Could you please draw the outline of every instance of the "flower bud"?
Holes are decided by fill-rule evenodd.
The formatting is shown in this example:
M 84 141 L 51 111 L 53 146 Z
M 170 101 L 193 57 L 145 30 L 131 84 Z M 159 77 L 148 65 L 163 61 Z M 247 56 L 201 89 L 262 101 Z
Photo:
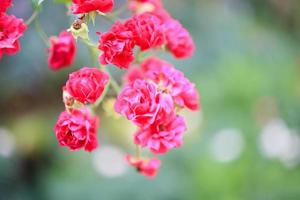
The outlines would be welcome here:
M 72 33 L 75 39 L 77 39 L 79 37 L 85 40 L 89 40 L 88 32 L 89 34 L 88 26 L 84 23 L 83 23 L 80 21 L 76 20 L 68 30 L 68 31 Z
M 83 107 L 84 103 L 83 105 L 81 102 L 75 100 L 75 98 L 67 91 L 65 87 L 63 89 L 63 100 L 65 107 L 68 112 L 70 112 L 74 109 Z

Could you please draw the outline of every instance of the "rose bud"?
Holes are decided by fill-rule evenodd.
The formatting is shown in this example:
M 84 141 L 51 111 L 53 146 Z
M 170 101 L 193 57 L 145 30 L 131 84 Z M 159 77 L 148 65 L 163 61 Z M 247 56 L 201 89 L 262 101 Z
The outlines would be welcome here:
M 62 31 L 57 39 L 57 37 L 51 37 L 50 40 L 51 45 L 48 51 L 49 55 L 48 62 L 49 65 L 52 70 L 58 70 L 62 68 L 70 66 L 73 62 L 75 57 L 76 51 L 76 46 L 74 38 L 71 33 L 70 33 L 66 31 Z
M 156 158 L 148 159 L 139 158 L 135 158 L 130 155 L 128 155 L 126 156 L 126 160 L 131 166 L 135 167 L 138 172 L 147 177 L 151 178 L 155 177 L 158 172 L 161 165 L 161 161 Z

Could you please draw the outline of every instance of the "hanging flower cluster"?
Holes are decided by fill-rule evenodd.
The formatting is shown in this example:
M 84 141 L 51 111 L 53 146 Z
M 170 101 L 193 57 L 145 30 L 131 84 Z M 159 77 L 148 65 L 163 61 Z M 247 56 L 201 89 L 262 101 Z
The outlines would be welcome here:
M 175 20 L 165 9 L 161 0 L 129 0 L 126 8 L 132 15 L 129 19 L 118 20 L 119 10 L 113 11 L 115 0 L 72 0 L 70 7 L 70 12 L 77 17 L 69 29 L 63 31 L 57 36 L 48 37 L 44 32 L 38 31 L 47 45 L 48 64 L 51 69 L 57 71 L 70 66 L 74 63 L 77 50 L 76 43 L 79 41 L 84 43 L 88 48 L 92 57 L 95 62 L 93 67 L 83 67 L 69 75 L 68 79 L 62 89 L 62 98 L 66 109 L 60 114 L 54 128 L 55 135 L 60 145 L 68 148 L 73 151 L 82 149 L 89 152 L 95 150 L 99 145 L 97 134 L 100 121 L 97 110 L 105 98 L 109 89 L 113 89 L 116 96 L 114 104 L 114 111 L 129 120 L 138 128 L 133 135 L 132 139 L 137 148 L 136 155 L 127 155 L 125 160 L 139 172 L 148 177 L 155 177 L 162 163 L 155 157 L 142 157 L 141 150 L 146 149 L 156 156 L 161 155 L 181 146 L 187 127 L 184 117 L 180 116 L 179 110 L 186 109 L 193 111 L 199 110 L 199 94 L 194 84 L 187 79 L 184 74 L 168 62 L 153 55 L 157 52 L 168 52 L 178 59 L 190 58 L 195 50 L 195 45 L 190 34 L 179 21 Z M 6 10 L 11 4 L 11 0 L 5 0 L 0 5 L 0 59 L 3 53 L 12 54 L 17 52 L 20 48 L 18 40 L 25 30 L 26 26 L 22 19 L 6 14 Z M 97 32 L 99 38 L 98 42 L 93 42 L 89 36 L 89 30 L 90 20 L 94 25 L 97 16 L 107 19 L 113 23 L 110 29 L 103 33 Z M 115 81 L 105 65 L 112 65 L 125 70 L 123 78 L 123 87 L 119 86 L 120 82 Z M 44 1 L 38 1 L 39 5 Z
M 4 54 L 13 55 L 17 53 L 20 49 L 20 45 L 19 40 L 22 36 L 27 27 L 23 20 L 13 15 L 8 15 L 6 12 L 8 8 L 12 5 L 12 0 L 2 0 L 0 4 L 0 61 L 3 55 Z
M 199 95 L 195 85 L 186 78 L 183 73 L 166 61 L 151 55 L 153 52 L 163 50 L 168 51 L 176 58 L 181 59 L 191 57 L 195 50 L 195 45 L 188 31 L 165 10 L 160 0 L 130 0 L 128 6 L 133 15 L 127 20 L 114 20 L 112 27 L 107 32 L 98 33 L 99 37 L 98 45 L 94 45 L 88 37 L 87 17 L 92 18 L 97 14 L 106 17 L 113 16 L 107 12 L 111 12 L 114 2 L 110 0 L 105 1 L 97 0 L 74 0 L 71 9 L 74 14 L 81 14 L 69 30 L 73 34 L 72 36 L 66 32 L 62 32 L 58 38 L 50 38 L 51 46 L 49 50 L 49 64 L 51 68 L 56 70 L 71 65 L 76 51 L 73 37 L 82 39 L 99 58 L 100 68 L 83 68 L 70 74 L 66 84 L 63 88 L 63 99 L 67 110 L 62 112 L 54 129 L 60 145 L 65 146 L 72 150 L 83 149 L 90 152 L 99 146 L 96 135 L 99 119 L 94 110 L 102 101 L 110 85 L 115 89 L 117 96 L 114 106 L 115 111 L 126 118 L 137 126 L 137 131 L 133 135 L 133 140 L 137 147 L 137 155 L 126 155 L 126 161 L 144 176 L 152 177 L 156 175 L 161 165 L 161 161 L 156 158 L 145 158 L 140 155 L 140 150 L 145 147 L 152 153 L 156 155 L 164 154 L 175 148 L 180 147 L 183 143 L 183 137 L 187 127 L 184 118 L 179 115 L 178 111 L 185 108 L 194 111 L 199 109 Z M 115 86 L 116 82 L 110 76 L 104 66 L 110 64 L 122 69 L 126 69 L 124 76 L 124 86 L 120 89 Z M 145 54 L 149 56 L 140 56 Z

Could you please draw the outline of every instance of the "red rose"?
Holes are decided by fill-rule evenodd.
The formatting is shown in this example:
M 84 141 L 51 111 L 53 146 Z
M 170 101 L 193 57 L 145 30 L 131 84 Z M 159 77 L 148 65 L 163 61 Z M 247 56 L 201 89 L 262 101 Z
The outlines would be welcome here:
M 160 108 L 159 105 L 159 98 L 155 84 L 149 83 L 142 80 L 138 79 L 131 83 L 124 87 L 124 88 L 117 98 L 115 105 L 115 111 L 127 117 L 127 119 L 133 121 L 136 125 L 141 126 L 146 126 L 153 123 L 155 120 L 158 112 Z
M 191 57 L 193 54 L 195 50 L 195 45 L 191 36 L 187 30 L 181 25 L 179 21 L 171 19 L 165 23 L 166 27 L 166 34 L 167 46 L 170 52 L 177 58 L 184 58 Z
M 99 60 L 101 64 L 113 64 L 122 69 L 123 68 L 128 68 L 130 63 L 134 60 L 133 49 L 135 45 L 135 44 L 132 38 L 132 33 L 129 31 L 127 31 L 123 24 L 119 22 L 116 22 L 109 32 L 105 33 L 100 36 L 99 45 L 98 49 L 99 48 L 102 52 L 101 56 L 100 56 Z
M 64 89 L 76 100 L 80 102 L 85 104 L 88 103 L 95 103 L 97 100 L 102 94 L 105 87 L 109 80 L 109 76 L 105 73 L 96 68 L 90 68 L 84 67 L 77 71 L 70 74 L 68 80 Z
M 136 133 L 135 138 L 135 143 L 142 146 L 142 147 L 146 147 L 150 149 L 154 153 L 158 154 L 162 154 L 167 152 L 171 149 L 176 148 L 181 146 L 182 144 L 183 135 L 187 128 L 183 117 L 177 116 L 175 114 L 171 114 L 164 117 L 156 121 L 148 127 L 143 127 Z
M 12 2 L 12 0 L 0 0 L 2 1 L 0 5 L 0 12 L 6 12 L 7 8 L 11 6 Z
M 75 57 L 76 51 L 76 47 L 75 40 L 71 33 L 66 31 L 62 31 L 57 39 L 57 37 L 52 37 L 50 38 L 51 46 L 48 51 L 49 53 L 48 63 L 51 69 L 56 70 L 72 65 L 73 62 Z
M 144 14 L 137 15 L 130 19 L 125 22 L 125 25 L 127 29 L 133 33 L 133 39 L 138 46 L 140 46 L 141 50 L 146 50 L 150 48 L 153 48 L 162 46 L 165 42 L 165 30 L 161 20 L 159 18 L 152 14 L 148 13 L 142 13 Z
M 96 116 L 92 116 L 88 109 L 82 109 L 78 110 L 74 109 L 69 113 L 65 111 L 61 113 L 57 122 L 54 128 L 55 133 L 58 141 L 61 146 L 67 146 L 71 150 L 78 150 L 83 148 L 86 151 L 90 152 L 96 148 L 97 148 L 98 144 L 97 136 L 97 132 L 99 120 Z
M 0 60 L 4 53 L 8 53 L 6 54 L 12 55 L 16 53 L 20 50 L 19 38 L 23 35 L 23 33 L 27 28 L 26 24 L 23 21 L 23 19 L 16 18 L 14 15 L 8 15 L 4 13 L 0 13 Z
M 148 159 L 139 158 L 135 158 L 130 155 L 127 155 L 126 157 L 126 161 L 132 166 L 136 168 L 137 171 L 147 177 L 155 177 L 158 172 L 161 165 L 161 161 L 156 158 Z
M 72 0 L 73 4 L 71 7 L 72 12 L 75 14 L 80 14 L 87 13 L 93 11 L 98 11 L 104 13 L 110 12 L 113 8 L 114 2 L 114 0 Z

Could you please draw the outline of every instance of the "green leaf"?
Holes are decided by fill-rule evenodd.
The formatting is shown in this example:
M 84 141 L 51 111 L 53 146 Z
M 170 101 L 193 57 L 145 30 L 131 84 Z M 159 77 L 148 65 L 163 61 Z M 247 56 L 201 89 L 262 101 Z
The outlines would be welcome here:
M 43 4 L 44 0 L 32 0 L 32 5 L 34 10 L 41 10 L 42 6 L 42 2 Z
M 38 0 L 37 5 L 38 3 L 38 7 L 39 6 L 45 1 L 43 0 Z
M 54 0 L 55 3 L 68 4 L 69 4 L 73 1 L 71 0 Z

